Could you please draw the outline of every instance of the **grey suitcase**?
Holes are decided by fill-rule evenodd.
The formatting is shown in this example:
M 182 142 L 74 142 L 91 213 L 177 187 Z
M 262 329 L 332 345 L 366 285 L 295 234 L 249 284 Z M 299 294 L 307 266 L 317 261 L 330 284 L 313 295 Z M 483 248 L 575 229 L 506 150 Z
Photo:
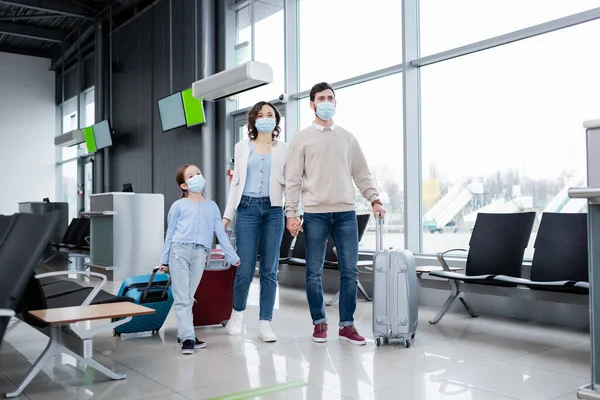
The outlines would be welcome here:
M 373 332 L 376 345 L 379 346 L 393 342 L 403 343 L 407 348 L 411 346 L 411 341 L 415 336 L 418 323 L 418 284 L 414 256 L 409 250 L 383 249 L 383 218 L 376 217 L 376 249 L 373 265 L 374 280 L 373 309 Z

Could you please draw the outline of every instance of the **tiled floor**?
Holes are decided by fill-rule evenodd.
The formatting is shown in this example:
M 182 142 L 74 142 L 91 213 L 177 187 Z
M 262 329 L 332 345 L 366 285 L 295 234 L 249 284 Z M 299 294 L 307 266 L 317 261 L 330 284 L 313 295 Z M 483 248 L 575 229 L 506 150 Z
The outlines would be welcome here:
M 125 381 L 112 381 L 91 369 L 84 372 L 77 369 L 72 358 L 63 356 L 45 366 L 43 371 L 29 386 L 21 398 L 53 400 L 80 399 L 205 399 L 288 383 L 288 387 L 275 386 L 272 393 L 254 397 L 240 396 L 222 398 L 299 399 L 387 399 L 426 400 L 576 399 L 576 389 L 589 382 L 590 369 L 588 333 L 524 322 L 485 317 L 473 319 L 464 314 L 449 314 L 436 327 L 427 323 L 437 310 L 421 307 L 418 334 L 410 349 L 394 345 L 377 348 L 371 339 L 371 304 L 360 299 L 355 317 L 358 330 L 370 338 L 366 346 L 359 347 L 338 341 L 335 329 L 330 329 L 329 343 L 314 344 L 310 337 L 312 331 L 304 293 L 296 289 L 281 288 L 278 295 L 273 327 L 278 336 L 277 343 L 265 344 L 258 339 L 258 283 L 254 282 L 245 318 L 246 334 L 238 337 L 229 337 L 223 327 L 197 329 L 197 336 L 208 343 L 208 348 L 197 352 L 194 356 L 182 356 L 176 346 L 176 322 L 172 312 L 159 335 L 115 338 L 108 332 L 95 339 L 96 360 L 110 368 L 128 373 Z M 42 351 L 47 340 L 42 334 L 22 324 L 8 334 L 0 350 L 0 393 L 12 390 L 23 377 L 31 363 Z M 337 325 L 337 306 L 328 308 L 331 328 Z

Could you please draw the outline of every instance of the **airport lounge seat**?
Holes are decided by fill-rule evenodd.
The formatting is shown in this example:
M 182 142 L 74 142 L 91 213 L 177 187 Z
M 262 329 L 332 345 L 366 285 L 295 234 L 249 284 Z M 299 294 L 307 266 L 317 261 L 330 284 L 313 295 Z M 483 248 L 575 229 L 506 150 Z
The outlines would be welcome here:
M 47 346 L 24 379 L 14 391 L 5 395 L 10 398 L 19 396 L 41 369 L 46 361 L 52 357 L 65 353 L 71 355 L 87 367 L 91 367 L 113 379 L 124 379 L 126 375 L 116 374 L 93 360 L 93 335 L 104 330 L 111 330 L 115 327 L 131 320 L 132 316 L 153 313 L 151 309 L 133 304 L 130 298 L 113 295 L 101 289 L 108 279 L 102 274 L 85 271 L 61 271 L 34 275 L 34 270 L 54 230 L 60 215 L 57 211 L 49 214 L 16 214 L 13 219 L 11 228 L 3 235 L 4 239 L 0 246 L 0 311 L 0 338 L 4 338 L 10 317 L 14 314 L 24 322 L 50 337 Z M 81 285 L 74 281 L 57 279 L 60 275 L 83 275 L 100 278 L 100 283 L 93 288 Z M 100 319 L 111 319 L 124 316 L 121 320 L 87 329 L 74 325 L 75 323 Z M 0 217 L 0 231 L 7 220 Z
M 456 299 L 459 299 L 469 314 L 474 317 L 479 316 L 467 303 L 461 290 L 461 283 L 484 285 L 517 287 L 516 283 L 506 281 L 494 280 L 496 276 L 503 275 L 517 278 L 521 276 L 524 253 L 529 241 L 536 214 L 533 212 L 509 213 L 508 214 L 496 213 L 478 213 L 469 244 L 469 250 L 453 249 L 438 254 L 437 258 L 443 269 L 431 271 L 430 276 L 447 279 L 450 283 L 451 293 L 436 316 L 429 323 L 434 324 L 439 322 L 447 312 Z M 450 270 L 445 255 L 456 251 L 467 252 L 465 273 L 454 272 Z
M 15 214 L 8 216 L 0 215 L 0 337 L 2 341 L 7 331 L 8 325 L 26 288 L 28 280 L 48 243 L 58 223 L 60 216 L 59 210 L 45 214 Z
M 53 250 L 52 254 L 44 260 L 44 263 L 48 263 L 55 258 L 61 256 L 68 261 L 68 253 L 73 251 L 82 250 L 88 250 L 90 243 L 90 220 L 87 218 L 73 218 L 66 231 L 61 242 L 57 243 L 50 243 Z
M 588 243 L 587 214 L 581 213 L 574 214 L 564 213 L 543 213 L 534 246 L 535 250 L 531 267 L 531 279 L 525 279 L 511 276 L 499 275 L 495 277 L 494 281 L 522 286 L 535 290 L 540 290 L 581 294 L 585 295 L 589 294 L 588 271 Z

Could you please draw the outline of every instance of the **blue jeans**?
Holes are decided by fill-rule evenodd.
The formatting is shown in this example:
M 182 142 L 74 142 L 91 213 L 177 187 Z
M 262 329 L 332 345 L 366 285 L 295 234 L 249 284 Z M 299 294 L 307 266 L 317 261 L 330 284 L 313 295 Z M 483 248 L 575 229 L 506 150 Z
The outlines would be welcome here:
M 197 244 L 172 243 L 169 259 L 169 267 L 173 290 L 174 304 L 178 326 L 178 339 L 180 337 L 182 344 L 184 340 L 195 340 L 195 335 L 193 321 L 192 306 L 194 301 L 194 297 L 204 271 L 208 251 L 204 246 Z
M 336 246 L 340 273 L 340 286 L 339 307 L 340 327 L 354 325 L 354 314 L 356 307 L 358 276 L 358 229 L 356 213 L 352 211 L 347 212 L 321 213 L 304 213 L 303 228 L 306 240 L 306 293 L 313 324 L 326 323 L 327 321 L 323 297 L 322 278 L 323 266 L 328 238 L 331 232 Z
M 237 268 L 234 286 L 234 311 L 245 311 L 250 287 L 253 279 L 260 242 L 260 320 L 271 321 L 276 295 L 280 245 L 282 240 L 284 227 L 284 216 L 282 207 L 272 207 L 268 197 L 256 198 L 243 195 L 238 207 L 235 227 L 237 250 L 241 263 Z

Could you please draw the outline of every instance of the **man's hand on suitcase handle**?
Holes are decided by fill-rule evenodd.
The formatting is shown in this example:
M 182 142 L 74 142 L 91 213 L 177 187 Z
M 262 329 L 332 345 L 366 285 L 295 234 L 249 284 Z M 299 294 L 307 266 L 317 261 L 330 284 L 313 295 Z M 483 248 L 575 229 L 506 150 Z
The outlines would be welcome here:
M 386 212 L 381 203 L 379 200 L 376 200 L 372 202 L 373 213 L 376 218 L 380 218 L 383 219 L 385 215 Z

